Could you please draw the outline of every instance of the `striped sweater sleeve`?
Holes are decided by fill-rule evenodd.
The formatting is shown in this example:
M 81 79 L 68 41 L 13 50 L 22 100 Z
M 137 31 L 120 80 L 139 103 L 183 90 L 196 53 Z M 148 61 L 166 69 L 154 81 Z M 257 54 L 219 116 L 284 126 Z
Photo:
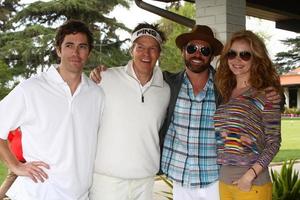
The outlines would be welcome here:
M 266 168 L 275 156 L 279 150 L 281 141 L 281 120 L 280 105 L 278 104 L 274 104 L 266 99 L 264 110 L 262 112 L 262 117 L 264 128 L 264 139 L 263 144 L 265 145 L 257 161 L 263 168 Z

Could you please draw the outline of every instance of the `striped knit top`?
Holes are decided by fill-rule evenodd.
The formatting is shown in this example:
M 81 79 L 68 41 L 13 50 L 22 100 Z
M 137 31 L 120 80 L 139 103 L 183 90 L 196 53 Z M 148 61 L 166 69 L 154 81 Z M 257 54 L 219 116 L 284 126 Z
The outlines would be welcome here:
M 252 166 L 255 162 L 259 163 L 262 167 L 266 168 L 279 150 L 281 141 L 280 122 L 281 124 L 280 105 L 278 104 L 273 104 L 266 99 L 264 92 L 260 92 L 253 88 L 250 88 L 238 97 L 232 98 L 226 103 L 219 106 L 215 113 L 214 117 L 217 141 L 218 163 L 223 165 L 244 166 Z

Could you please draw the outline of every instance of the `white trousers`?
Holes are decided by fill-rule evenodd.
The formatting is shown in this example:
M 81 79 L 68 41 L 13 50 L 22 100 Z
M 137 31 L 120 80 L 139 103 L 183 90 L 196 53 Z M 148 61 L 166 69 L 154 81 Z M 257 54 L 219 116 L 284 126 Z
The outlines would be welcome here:
M 204 188 L 192 188 L 182 187 L 180 183 L 173 182 L 173 200 L 220 200 L 219 195 L 219 181 L 217 181 L 213 183 Z
M 93 178 L 93 183 L 90 192 L 89 196 L 90 200 L 153 200 L 153 193 L 154 177 L 152 177 L 141 179 L 122 179 L 94 173 Z

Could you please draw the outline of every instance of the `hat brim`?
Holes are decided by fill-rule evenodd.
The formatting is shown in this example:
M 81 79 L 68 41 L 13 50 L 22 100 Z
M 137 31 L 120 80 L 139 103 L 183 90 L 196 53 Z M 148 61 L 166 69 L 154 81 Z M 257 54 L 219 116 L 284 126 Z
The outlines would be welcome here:
M 176 44 L 179 49 L 182 50 L 183 47 L 189 42 L 193 40 L 201 40 L 206 42 L 210 44 L 210 45 L 213 50 L 213 55 L 215 56 L 220 55 L 221 52 L 223 48 L 223 44 L 218 40 L 214 38 L 202 34 L 190 33 L 185 33 L 181 35 L 179 35 L 176 39 Z

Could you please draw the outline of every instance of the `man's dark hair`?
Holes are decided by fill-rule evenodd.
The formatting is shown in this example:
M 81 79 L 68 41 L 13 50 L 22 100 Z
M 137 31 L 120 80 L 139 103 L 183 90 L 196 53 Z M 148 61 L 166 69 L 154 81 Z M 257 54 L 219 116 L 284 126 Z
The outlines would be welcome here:
M 86 34 L 88 42 L 89 47 L 89 51 L 91 51 L 93 47 L 93 35 L 91 31 L 89 29 L 86 24 L 79 20 L 71 19 L 65 22 L 65 23 L 58 28 L 57 33 L 55 39 L 55 46 L 61 50 L 61 46 L 66 35 L 80 33 Z
M 159 24 L 151 24 L 144 22 L 145 23 L 140 23 L 136 26 L 132 32 L 133 33 L 141 29 L 146 28 L 150 28 L 156 31 L 160 36 L 162 40 L 163 43 L 164 41 L 165 43 L 166 39 L 164 32 L 162 32 L 159 28 Z

